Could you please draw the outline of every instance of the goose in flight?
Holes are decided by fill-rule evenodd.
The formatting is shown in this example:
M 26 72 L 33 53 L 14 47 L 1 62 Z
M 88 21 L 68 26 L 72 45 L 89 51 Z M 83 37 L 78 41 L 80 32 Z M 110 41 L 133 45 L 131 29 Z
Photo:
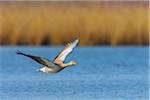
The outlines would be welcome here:
M 26 54 L 18 50 L 17 51 L 16 53 L 30 58 L 43 65 L 44 65 L 43 68 L 42 68 L 36 71 L 41 72 L 52 73 L 56 73 L 60 71 L 69 66 L 72 66 L 78 64 L 74 61 L 71 61 L 67 63 L 64 63 L 65 59 L 73 50 L 77 45 L 79 41 L 79 39 L 77 39 L 72 42 L 68 43 L 62 51 L 55 57 L 53 61 L 51 61 L 45 58 L 37 56 L 33 56 L 33 55 Z

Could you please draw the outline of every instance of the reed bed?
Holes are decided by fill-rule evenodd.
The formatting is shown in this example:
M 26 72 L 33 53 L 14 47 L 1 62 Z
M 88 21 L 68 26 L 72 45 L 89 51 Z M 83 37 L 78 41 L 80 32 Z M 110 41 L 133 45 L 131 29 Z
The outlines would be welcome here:
M 100 45 L 98 44 L 105 45 L 145 45 L 149 44 L 148 16 L 148 6 L 142 5 L 131 4 L 121 5 L 114 5 L 109 3 L 104 5 L 100 3 L 95 5 L 90 4 L 86 5 L 80 4 L 82 5 L 71 4 L 73 5 L 67 4 L 58 4 L 52 5 L 54 4 L 39 3 L 37 4 L 33 3 L 29 4 L 23 3 L 19 4 L 15 3 L 11 4 L 4 3 L 0 5 L 0 45 L 58 45 L 63 44 L 75 37 L 79 37 L 81 41 L 80 40 L 80 45 Z

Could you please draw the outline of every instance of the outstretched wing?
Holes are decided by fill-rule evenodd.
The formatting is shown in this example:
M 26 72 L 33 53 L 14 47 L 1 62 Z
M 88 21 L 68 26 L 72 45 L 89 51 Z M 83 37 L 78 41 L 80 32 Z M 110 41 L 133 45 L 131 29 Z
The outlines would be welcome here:
M 54 62 L 54 63 L 58 64 L 62 64 L 67 56 L 70 54 L 77 45 L 79 41 L 79 39 L 77 39 L 72 42 L 67 44 L 65 48 L 55 57 Z
M 36 56 L 31 55 L 23 53 L 22 52 L 18 50 L 16 53 L 22 55 L 23 55 L 32 59 L 37 62 L 46 66 L 50 68 L 53 66 L 55 66 L 55 64 L 47 59 L 42 57 Z

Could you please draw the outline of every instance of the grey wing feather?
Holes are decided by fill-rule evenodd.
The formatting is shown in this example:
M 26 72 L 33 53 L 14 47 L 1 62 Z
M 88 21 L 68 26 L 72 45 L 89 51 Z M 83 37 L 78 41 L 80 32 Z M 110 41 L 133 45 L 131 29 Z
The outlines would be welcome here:
M 67 46 L 55 57 L 54 61 L 56 64 L 60 64 L 64 62 L 65 58 L 70 54 L 77 45 L 79 41 L 79 39 L 77 39 L 72 42 L 67 44 Z
M 47 59 L 42 57 L 36 56 L 31 55 L 23 53 L 19 51 L 18 51 L 15 53 L 22 55 L 23 55 L 30 58 L 39 63 L 51 68 L 51 67 L 55 66 L 55 64 Z

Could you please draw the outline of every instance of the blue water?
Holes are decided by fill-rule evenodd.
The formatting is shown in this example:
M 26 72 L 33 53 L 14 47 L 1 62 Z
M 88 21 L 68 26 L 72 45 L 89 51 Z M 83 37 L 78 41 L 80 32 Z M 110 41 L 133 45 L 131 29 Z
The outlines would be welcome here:
M 24 46 L 20 47 L 15 47 L 5 46 L 0 48 L 0 100 L 148 100 L 148 46 L 142 47 L 122 47 L 89 47 L 79 47 L 68 57 L 66 61 L 74 60 L 78 62 L 77 66 L 68 67 L 59 73 L 55 74 L 48 74 L 34 71 L 40 68 L 43 66 L 35 62 L 30 59 L 20 55 L 16 55 L 15 52 L 17 50 L 21 50 L 27 53 L 35 55 L 39 55 L 48 58 L 52 60 L 63 47 L 62 46 L 44 47 L 28 47 Z

